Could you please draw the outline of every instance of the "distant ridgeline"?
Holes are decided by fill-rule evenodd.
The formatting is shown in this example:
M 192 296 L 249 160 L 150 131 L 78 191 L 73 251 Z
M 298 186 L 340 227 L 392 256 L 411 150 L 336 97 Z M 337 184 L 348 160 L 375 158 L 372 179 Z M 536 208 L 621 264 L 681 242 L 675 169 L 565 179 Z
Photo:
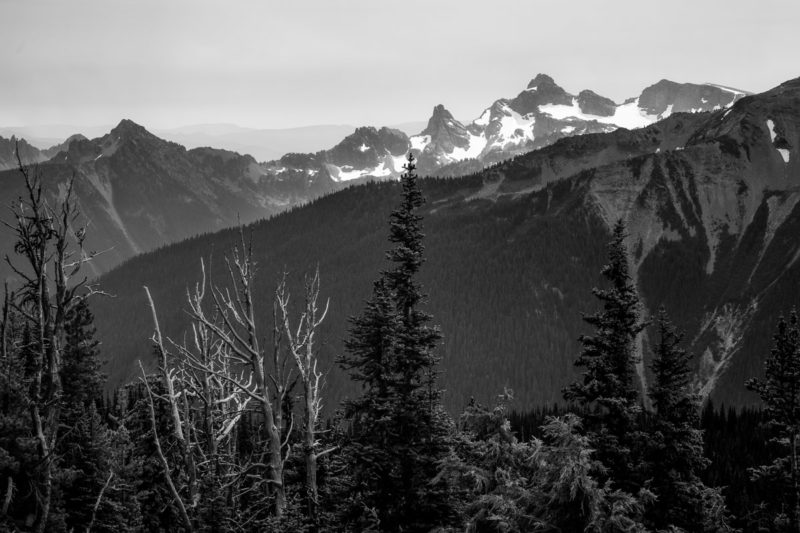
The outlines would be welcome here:
M 0 139 L 0 204 L 6 205 L 19 196 L 21 181 L 17 170 L 16 148 L 25 163 L 39 163 L 52 199 L 62 193 L 68 179 L 75 175 L 75 192 L 85 217 L 91 222 L 86 248 L 105 252 L 89 265 L 97 276 L 130 257 L 193 236 L 268 217 L 337 190 L 367 181 L 397 179 L 401 173 L 405 155 L 410 151 L 418 157 L 421 173 L 455 177 L 475 172 L 487 165 L 548 145 L 563 137 L 645 126 L 679 111 L 705 111 L 725 108 L 744 95 L 741 91 L 710 85 L 680 84 L 663 80 L 643 90 L 640 96 L 619 105 L 588 90 L 571 96 L 548 76 L 539 74 L 515 98 L 497 100 L 468 125 L 461 124 L 442 105 L 436 106 L 424 131 L 410 137 L 401 131 L 387 128 L 361 127 L 329 149 L 307 154 L 289 153 L 277 160 L 260 163 L 250 156 L 208 147 L 190 149 L 162 139 L 127 119 L 105 135 L 91 140 L 77 133 L 60 144 L 41 151 L 22 139 Z M 11 243 L 7 232 L 0 233 L 0 247 L 7 248 Z M 10 271 L 2 264 L 0 271 L 4 278 Z
M 718 402 L 743 406 L 757 401 L 743 386 L 745 379 L 760 374 L 778 315 L 797 303 L 800 274 L 800 191 L 800 80 L 793 80 L 762 94 L 740 98 L 729 109 L 681 114 L 673 103 L 668 117 L 642 129 L 572 136 L 457 180 L 427 179 L 420 182 L 428 203 L 422 209 L 427 261 L 420 274 L 431 311 L 445 336 L 441 349 L 445 405 L 457 413 L 473 396 L 483 401 L 508 387 L 514 390 L 516 409 L 560 400 L 562 387 L 575 379 L 579 334 L 588 332 L 580 316 L 597 310 L 590 291 L 603 283 L 598 273 L 605 260 L 611 225 L 620 218 L 626 222 L 632 273 L 649 316 L 662 304 L 685 335 L 687 347 L 693 354 L 694 389 Z M 349 317 L 357 313 L 370 293 L 375 271 L 385 267 L 386 220 L 398 194 L 396 183 L 369 183 L 320 198 L 305 206 L 247 226 L 258 268 L 256 311 L 260 320 L 269 323 L 274 285 L 285 268 L 296 293 L 303 273 L 319 266 L 322 279 L 321 297 L 330 298 L 331 308 L 321 331 L 322 361 L 327 372 L 325 402 L 330 410 L 357 391 L 331 361 L 342 352 Z M 164 331 L 178 340 L 184 335 L 186 289 L 200 278 L 200 257 L 210 260 L 209 275 L 219 284 L 226 283 L 222 260 L 238 237 L 234 230 L 223 230 L 135 257 L 99 279 L 102 288 L 116 297 L 93 300 L 96 323 L 113 385 L 134 378 L 137 359 L 152 363 L 149 337 L 152 327 L 142 285 L 148 285 L 156 298 Z M 615 117 L 623 111 L 583 94 L 584 100 L 548 103 L 552 115 L 578 105 Z M 652 339 L 646 331 L 638 349 L 644 358 L 638 378 L 646 384 Z M 662 114 L 670 105 L 656 98 L 647 108 Z M 530 95 L 541 87 L 531 82 Z

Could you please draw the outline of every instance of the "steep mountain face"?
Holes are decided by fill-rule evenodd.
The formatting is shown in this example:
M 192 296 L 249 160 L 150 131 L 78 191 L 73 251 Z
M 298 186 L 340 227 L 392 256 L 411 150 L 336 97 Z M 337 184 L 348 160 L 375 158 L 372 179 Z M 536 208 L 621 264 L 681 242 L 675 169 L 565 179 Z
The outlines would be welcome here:
M 90 251 L 102 252 L 93 263 L 93 274 L 98 274 L 134 255 L 198 234 L 270 216 L 330 191 L 334 183 L 322 176 L 283 177 L 276 179 L 250 156 L 208 148 L 186 149 L 179 145 L 162 140 L 130 120 L 124 120 L 106 135 L 91 140 L 75 135 L 64 145 L 45 151 L 31 152 L 30 159 L 41 161 L 52 152 L 58 152 L 39 165 L 49 195 L 62 195 L 69 179 L 74 176 L 74 190 L 88 229 Z M 22 179 L 16 169 L 0 173 L 0 200 L 5 206 L 22 193 Z M 9 250 L 10 231 L 0 232 L 0 245 Z
M 778 315 L 795 305 L 800 272 L 800 78 L 760 95 L 739 98 L 730 108 L 701 113 L 674 113 L 646 128 L 563 138 L 544 148 L 460 179 L 422 181 L 428 201 L 423 210 L 427 260 L 422 277 L 431 310 L 446 336 L 441 351 L 447 405 L 459 410 L 470 397 L 487 400 L 505 387 L 513 388 L 519 408 L 560 400 L 562 387 L 578 376 L 573 363 L 579 351 L 578 335 L 588 332 L 580 316 L 599 307 L 590 290 L 603 282 L 599 274 L 611 225 L 621 217 L 627 222 L 632 270 L 648 316 L 662 305 L 686 333 L 687 346 L 695 356 L 694 387 L 703 395 L 737 406 L 756 401 L 743 387 L 744 379 L 759 374 Z M 332 365 L 348 329 L 347 317 L 358 313 L 383 262 L 389 213 L 400 195 L 396 182 L 348 188 L 280 216 L 250 226 L 260 271 L 256 286 L 262 324 L 268 324 L 271 288 L 284 268 L 290 268 L 296 293 L 304 270 L 320 265 L 324 296 L 332 298 L 322 354 L 328 373 L 328 406 L 355 392 L 351 383 Z M 235 232 L 227 231 L 194 239 L 135 259 L 101 279 L 102 285 L 119 299 L 95 301 L 98 331 L 112 360 L 108 368 L 116 383 L 132 377 L 136 358 L 150 362 L 149 333 L 152 328 L 141 285 L 148 284 L 156 297 L 163 327 L 174 338 L 181 338 L 186 327 L 184 286 L 198 279 L 200 257 L 219 256 L 237 240 Z M 644 361 L 638 368 L 643 388 L 648 386 L 651 338 L 646 334 L 638 347 Z
M 387 147 L 385 128 L 379 130 L 360 128 L 332 150 L 319 152 L 308 158 L 306 167 L 288 166 L 282 158 L 269 166 L 276 176 L 284 172 L 318 173 L 325 170 L 335 182 L 355 180 L 397 178 L 402 172 L 403 159 L 397 156 L 412 150 L 418 158 L 418 168 L 422 175 L 460 176 L 479 170 L 485 166 L 549 145 L 561 138 L 586 134 L 609 132 L 619 128 L 640 128 L 667 117 L 674 112 L 699 112 L 725 108 L 747 93 L 712 85 L 681 84 L 665 80 L 645 89 L 640 96 L 619 104 L 590 90 L 583 90 L 577 96 L 568 93 L 549 76 L 539 73 L 515 98 L 497 100 L 469 124 L 462 124 L 441 104 L 436 106 L 425 129 L 418 134 L 410 137 L 394 129 L 391 147 Z

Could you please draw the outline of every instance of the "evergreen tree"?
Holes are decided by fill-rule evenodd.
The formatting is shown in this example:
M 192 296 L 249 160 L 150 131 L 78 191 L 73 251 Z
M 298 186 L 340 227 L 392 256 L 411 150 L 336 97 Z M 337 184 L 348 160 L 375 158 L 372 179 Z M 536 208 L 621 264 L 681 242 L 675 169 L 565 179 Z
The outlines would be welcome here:
M 93 531 L 135 531 L 140 521 L 139 506 L 133 490 L 132 447 L 127 430 L 123 427 L 112 429 L 98 407 L 103 407 L 102 392 L 105 380 L 100 370 L 101 365 L 93 323 L 94 318 L 85 299 L 81 300 L 69 311 L 64 328 L 65 339 L 61 369 L 62 395 L 61 421 L 64 427 L 57 449 L 62 458 L 61 463 L 64 473 L 61 477 L 60 492 L 63 496 L 66 528 L 77 531 L 91 524 Z
M 543 438 L 522 442 L 511 433 L 506 408 L 507 396 L 502 396 L 495 409 L 489 410 L 472 402 L 461 418 L 461 431 L 453 451 L 442 464 L 440 475 L 454 486 L 453 493 L 460 501 L 459 509 L 463 523 L 460 531 L 490 533 L 521 533 L 533 531 L 645 532 L 642 522 L 643 510 L 653 497 L 646 489 L 635 495 L 613 488 L 610 482 L 600 483 L 596 475 L 604 469 L 593 457 L 593 451 L 587 437 L 579 433 L 581 420 L 571 413 L 561 417 L 546 417 L 541 428 Z
M 508 415 L 508 404 L 511 399 L 510 391 L 506 391 L 498 400 L 495 406 L 489 409 L 472 400 L 460 418 L 457 436 L 451 453 L 441 464 L 439 476 L 451 485 L 451 493 L 461 520 L 462 531 L 501 532 L 530 531 L 536 523 L 538 510 L 534 509 L 538 494 L 538 487 L 532 482 L 537 468 L 532 458 L 538 442 L 520 442 L 511 431 Z
M 788 322 L 781 316 L 774 338 L 774 346 L 769 357 L 765 361 L 765 375 L 763 379 L 753 378 L 746 383 L 747 388 L 757 393 L 763 402 L 774 445 L 779 449 L 784 450 L 784 454 L 774 459 L 771 463 L 754 469 L 752 473 L 754 479 L 769 479 L 772 483 L 774 497 L 770 504 L 777 515 L 776 522 L 785 522 L 788 530 L 794 532 L 800 531 L 800 472 L 798 472 L 798 448 L 800 436 L 800 329 L 797 312 L 793 309 Z
M 91 531 L 118 532 L 136 531 L 141 521 L 139 506 L 132 488 L 134 471 L 131 464 L 132 445 L 124 428 L 112 431 L 102 419 L 92 402 L 77 419 L 61 446 L 65 472 L 63 490 L 67 529 L 74 531 L 85 530 L 91 524 Z
M 614 226 L 608 254 L 608 262 L 602 269 L 601 273 L 611 285 L 608 289 L 593 288 L 593 294 L 603 303 L 603 310 L 592 315 L 584 316 L 584 320 L 595 329 L 595 335 L 582 335 L 580 339 L 583 349 L 575 364 L 585 369 L 582 380 L 574 383 L 564 389 L 564 398 L 594 411 L 587 414 L 587 428 L 593 445 L 597 451 L 597 459 L 610 469 L 609 474 L 625 489 L 634 493 L 638 486 L 634 480 L 638 461 L 637 454 L 640 447 L 638 442 L 637 419 L 641 412 L 638 389 L 635 383 L 635 340 L 646 324 L 640 317 L 640 306 L 636 287 L 630 275 L 625 244 L 626 233 L 623 221 L 619 220 Z
M 662 306 L 656 320 L 657 342 L 654 348 L 652 368 L 654 380 L 648 392 L 655 410 L 647 433 L 647 458 L 649 486 L 658 498 L 647 512 L 648 521 L 656 529 L 679 527 L 686 531 L 728 531 L 727 514 L 722 497 L 717 489 L 707 487 L 698 476 L 709 464 L 704 452 L 703 433 L 700 429 L 699 397 L 690 391 L 690 354 L 679 347 L 684 336 L 676 331 Z
M 361 316 L 351 320 L 350 337 L 346 344 L 347 353 L 339 357 L 339 363 L 363 388 L 362 397 L 346 403 L 347 414 L 353 428 L 347 451 L 353 485 L 359 492 L 351 507 L 350 520 L 355 523 L 376 519 L 382 531 L 426 531 L 449 520 L 451 513 L 443 485 L 430 483 L 436 475 L 439 460 L 446 454 L 450 423 L 441 406 L 441 392 L 436 385 L 436 357 L 433 352 L 441 337 L 438 329 L 430 325 L 431 316 L 420 309 L 425 297 L 416 278 L 424 259 L 423 236 L 417 211 L 424 201 L 418 186 L 413 156 L 409 154 L 401 180 L 403 194 L 400 206 L 391 213 L 390 241 L 395 245 L 386 255 L 393 265 L 374 284 L 372 297 Z
M 71 412 L 85 410 L 91 403 L 102 404 L 102 392 L 105 379 L 100 370 L 101 364 L 97 347 L 99 343 L 94 337 L 96 331 L 93 323 L 94 317 L 85 299 L 78 302 L 74 308 L 69 312 L 65 326 L 65 342 L 61 372 L 61 379 L 63 388 L 62 399 L 64 406 L 62 412 L 66 424 L 71 424 L 69 417 Z

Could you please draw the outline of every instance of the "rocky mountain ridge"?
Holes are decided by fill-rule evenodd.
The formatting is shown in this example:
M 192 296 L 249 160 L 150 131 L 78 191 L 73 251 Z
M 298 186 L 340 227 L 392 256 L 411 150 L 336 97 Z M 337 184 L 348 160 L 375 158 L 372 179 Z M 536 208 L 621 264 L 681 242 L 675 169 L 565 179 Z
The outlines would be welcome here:
M 748 93 L 711 84 L 677 83 L 665 79 L 644 89 L 639 96 L 618 104 L 588 89 L 573 95 L 564 90 L 549 75 L 539 74 L 513 99 L 498 99 L 469 124 L 461 124 L 442 104 L 435 106 L 426 128 L 416 135 L 408 136 L 396 130 L 370 129 L 372 135 L 365 135 L 366 128 L 359 128 L 332 149 L 307 155 L 302 168 L 295 166 L 297 159 L 281 159 L 267 164 L 267 168 L 275 175 L 290 171 L 327 172 L 334 181 L 396 178 L 402 173 L 403 155 L 411 150 L 417 158 L 422 175 L 463 175 L 517 155 L 549 145 L 561 138 L 591 133 L 609 132 L 619 128 L 634 129 L 644 127 L 677 112 L 701 112 L 726 108 Z M 388 134 L 393 138 L 388 145 L 385 139 Z
M 300 181 L 269 175 L 251 156 L 210 148 L 186 149 L 181 145 L 162 140 L 131 120 L 123 120 L 105 136 L 92 139 L 74 135 L 68 142 L 46 151 L 39 151 L 20 140 L 19 147 L 24 163 L 37 163 L 48 193 L 53 200 L 64 192 L 67 181 L 74 177 L 74 192 L 88 228 L 88 251 L 101 252 L 93 264 L 95 276 L 135 255 L 199 234 L 267 217 L 330 191 L 335 184 L 324 177 L 304 176 Z M 23 181 L 15 168 L 0 172 L 0 203 L 6 205 L 22 194 Z M 0 245 L 9 250 L 10 232 L 1 232 Z M 0 150 L 13 141 L 0 142 Z M 12 167 L 17 166 L 15 155 Z

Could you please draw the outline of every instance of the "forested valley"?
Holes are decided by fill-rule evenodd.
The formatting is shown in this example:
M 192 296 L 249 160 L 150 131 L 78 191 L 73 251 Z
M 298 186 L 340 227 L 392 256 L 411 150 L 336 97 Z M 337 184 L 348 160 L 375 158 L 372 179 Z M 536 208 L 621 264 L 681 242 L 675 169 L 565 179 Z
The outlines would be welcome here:
M 260 245 L 242 228 L 225 258 L 215 258 L 215 273 L 200 255 L 197 280 L 171 280 L 185 288 L 185 336 L 172 338 L 159 326 L 159 298 L 143 287 L 152 317 L 151 360 L 140 366 L 139 380 L 108 388 L 88 301 L 112 297 L 82 274 L 93 255 L 82 248 L 87 230 L 68 189 L 57 205 L 46 202 L 36 168 L 19 168 L 27 190 L 6 223 L 17 239 L 13 250 L 5 250 L 18 279 L 5 285 L 0 334 L 0 527 L 10 531 L 63 532 L 185 531 L 522 532 L 655 532 L 800 531 L 800 486 L 797 439 L 800 434 L 800 324 L 792 308 L 774 326 L 771 352 L 763 355 L 764 371 L 741 385 L 759 396 L 761 408 L 738 409 L 706 402 L 690 387 L 691 361 L 681 332 L 664 309 L 646 319 L 630 269 L 625 224 L 619 220 L 608 235 L 604 265 L 582 299 L 586 331 L 573 358 L 580 378 L 560 384 L 562 401 L 530 410 L 516 408 L 512 389 L 487 391 L 493 401 L 466 400 L 455 409 L 444 403 L 440 372 L 441 319 L 426 312 L 427 294 L 438 290 L 419 281 L 426 257 L 422 190 L 411 155 L 385 223 L 389 252 L 364 289 L 368 296 L 359 314 L 349 318 L 348 336 L 335 362 L 357 392 L 330 403 L 327 374 L 318 357 L 331 307 L 324 290 L 325 271 L 308 270 L 300 291 L 291 292 L 285 276 L 276 278 L 269 302 L 256 299 L 254 249 Z M 649 331 L 649 386 L 643 391 L 636 339 Z M 271 310 L 269 321 L 260 320 L 255 308 Z

